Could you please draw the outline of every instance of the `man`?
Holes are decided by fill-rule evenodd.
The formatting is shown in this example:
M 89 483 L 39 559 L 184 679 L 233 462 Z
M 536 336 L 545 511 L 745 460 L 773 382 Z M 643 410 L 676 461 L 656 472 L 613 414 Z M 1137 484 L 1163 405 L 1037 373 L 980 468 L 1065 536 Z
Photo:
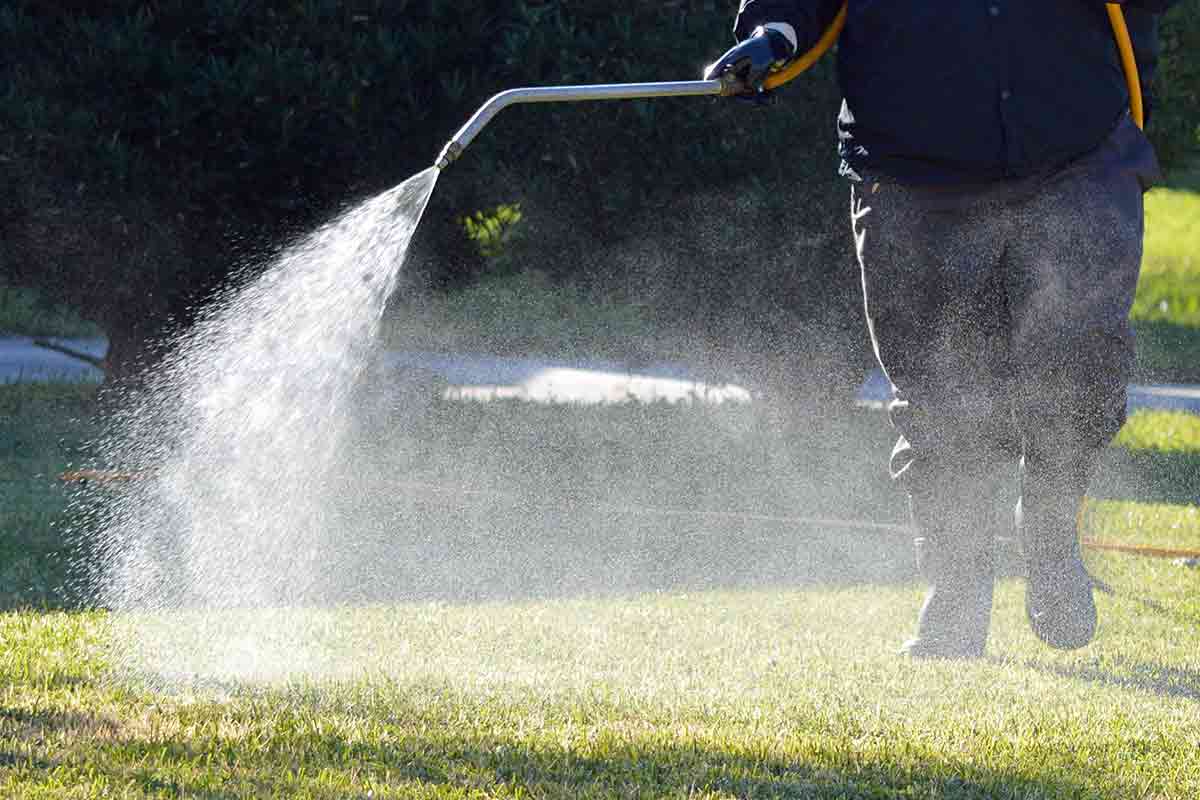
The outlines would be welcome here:
M 1130 98 L 1105 6 L 1097 0 L 926 0 L 910 3 L 851 0 L 839 45 L 838 72 L 844 100 L 837 125 L 842 174 L 850 180 L 852 222 L 874 352 L 893 386 L 892 420 L 901 435 L 892 456 L 891 473 L 909 492 L 921 566 L 931 585 L 913 637 L 901 651 L 913 657 L 972 658 L 984 653 L 991 616 L 997 507 L 1019 482 L 1016 522 L 1028 563 L 1026 607 L 1033 630 L 1046 644 L 1067 650 L 1087 645 L 1097 628 L 1092 583 L 1081 561 L 1076 519 L 1097 456 L 1124 422 L 1127 384 L 1134 355 L 1129 319 L 1142 253 L 1143 191 L 1159 174 L 1154 152 L 1128 113 Z M 839 11 L 843 0 L 743 0 L 734 29 L 740 42 L 707 70 L 708 79 L 732 70 L 753 90 L 779 65 L 811 48 Z M 1173 0 L 1127 0 L 1142 39 L 1151 34 L 1154 16 Z

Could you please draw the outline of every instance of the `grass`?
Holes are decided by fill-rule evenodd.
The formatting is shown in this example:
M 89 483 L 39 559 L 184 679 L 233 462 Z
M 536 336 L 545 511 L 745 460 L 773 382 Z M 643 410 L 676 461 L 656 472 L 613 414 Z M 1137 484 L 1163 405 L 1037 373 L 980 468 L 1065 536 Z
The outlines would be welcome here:
M 99 612 L 11 612 L 0 614 L 0 796 L 7 798 L 197 797 L 226 798 L 554 797 L 1075 798 L 1191 798 L 1200 792 L 1200 571 L 1166 562 L 1092 555 L 1090 566 L 1118 592 L 1100 597 L 1102 629 L 1096 643 L 1076 653 L 1056 653 L 1035 642 L 1024 620 L 1019 582 L 1001 583 L 988 659 L 967 665 L 909 664 L 892 653 L 911 626 L 920 598 L 903 541 L 750 521 L 587 516 L 588 503 L 656 504 L 667 491 L 683 510 L 735 507 L 765 512 L 797 509 L 807 490 L 820 489 L 812 514 L 836 514 L 858 493 L 874 493 L 882 519 L 896 508 L 878 469 L 890 438 L 877 414 L 794 424 L 740 409 L 651 406 L 576 409 L 499 405 L 435 405 L 399 426 L 379 450 L 355 444 L 355 497 L 394 498 L 384 544 L 394 548 L 406 514 L 453 532 L 453 545 L 424 563 L 359 541 L 369 578 L 406 580 L 424 599 L 289 609 L 114 618 Z M 52 552 L 65 493 L 54 477 L 68 460 L 84 460 L 93 388 L 24 386 L 0 388 L 6 446 L 1 564 Z M 1088 522 L 1103 539 L 1200 547 L 1198 508 L 1125 502 L 1093 502 Z M 1200 460 L 1193 416 L 1155 411 L 1133 417 L 1113 451 Z M 461 497 L 404 499 L 410 479 L 485 492 L 474 506 Z M 18 606 L 54 599 L 49 578 L 43 591 L 15 590 Z M 858 566 L 819 561 L 815 550 Z M 401 560 L 410 574 L 386 571 Z
M 1148 451 L 1164 453 L 1200 455 L 1200 416 L 1184 412 L 1143 410 L 1133 413 L 1113 443 L 1118 447 L 1134 451 Z
M 518 596 L 537 569 L 563 580 L 591 588 L 617 585 L 629 590 L 658 585 L 807 580 L 835 575 L 844 582 L 912 577 L 904 537 L 845 535 L 800 519 L 860 519 L 902 524 L 904 503 L 882 470 L 893 437 L 881 415 L 868 412 L 800 413 L 790 409 L 649 405 L 584 408 L 502 403 L 434 403 L 418 413 L 414 407 L 369 409 L 349 443 L 343 521 L 362 541 L 361 563 L 405 563 L 404 547 L 421 548 L 394 533 L 406 528 L 444 529 L 471 548 L 441 554 L 439 562 L 416 564 L 396 582 L 434 592 L 460 567 L 473 576 L 458 587 L 478 597 Z M 66 577 L 61 522 L 71 493 L 57 478 L 68 466 L 92 465 L 85 441 L 95 434 L 90 417 L 96 389 L 82 386 L 0 386 L 0 440 L 6 449 L 0 464 L 0 607 L 55 605 Z M 1107 456 L 1093 493 L 1099 508 L 1125 509 L 1130 502 L 1172 508 L 1200 505 L 1200 433 L 1196 416 L 1180 412 L 1139 412 L 1131 418 Z M 807 553 L 808 571 L 776 563 L 779 550 Z M 1176 527 L 1144 514 L 1137 528 L 1155 537 Z M 742 568 L 721 566 L 732 550 L 735 541 Z M 469 553 L 497 546 L 494 558 L 470 560 Z M 388 514 L 395 524 L 381 531 L 375 519 Z M 754 518 L 693 513 L 738 511 Z
M 1173 173 L 1165 186 L 1153 189 L 1146 197 L 1146 225 L 1145 254 L 1132 316 L 1139 333 L 1139 370 L 1143 380 L 1163 380 L 1183 382 L 1200 382 L 1200 160 Z
M 1196 669 L 1197 629 L 1126 598 L 1101 598 L 1103 628 L 1097 642 L 1083 651 L 1062 655 L 1035 643 L 1023 618 L 1019 587 L 1007 582 L 1000 589 L 989 659 L 969 664 L 911 664 L 892 655 L 917 610 L 918 594 L 911 586 L 640 595 L 613 599 L 465 605 L 421 604 L 315 612 L 322 620 L 293 620 L 293 628 L 322 630 L 328 654 L 370 667 L 369 675 L 328 678 L 296 676 L 290 683 L 163 693 L 109 680 L 105 672 L 107 622 L 103 614 L 6 614 L 0 623 L 0 794 L 7 798 L 192 797 L 318 798 L 497 797 L 1128 798 L 1191 798 L 1200 793 L 1200 671 Z M 1191 602 L 1176 612 L 1200 615 L 1193 571 Z
M 1146 226 L 1145 249 L 1141 283 L 1134 313 L 1135 319 L 1166 321 L 1191 327 L 1200 327 L 1200 161 L 1194 167 L 1178 170 L 1164 186 L 1153 189 L 1146 197 Z
M 64 545 L 60 526 L 68 499 L 66 487 L 57 479 L 65 467 L 82 458 L 83 442 L 94 433 L 91 421 L 97 389 L 93 384 L 0 385 L 0 608 L 27 605 L 37 606 L 55 602 L 65 578 L 65 566 L 59 554 Z
M 797 415 L 792 411 L 626 406 L 598 409 L 433 404 L 409 420 L 376 408 L 354 444 L 354 497 L 387 498 L 394 523 L 376 540 L 363 539 L 359 567 L 378 583 L 383 565 L 424 598 L 305 609 L 138 618 L 50 611 L 0 613 L 0 796 L 7 798 L 196 797 L 312 798 L 503 797 L 1124 798 L 1178 800 L 1200 796 L 1200 572 L 1178 563 L 1089 552 L 1089 568 L 1117 591 L 1099 596 L 1102 626 L 1096 643 L 1075 653 L 1056 653 L 1035 642 L 1024 619 L 1019 582 L 1000 583 L 988 659 L 969 664 L 913 664 L 894 657 L 921 600 L 903 541 L 756 519 L 630 514 L 667 496 L 682 511 L 735 508 L 764 515 L 861 516 L 897 522 L 899 501 L 880 469 L 890 438 L 879 415 Z M 0 386 L 0 607 L 61 604 L 61 518 L 69 495 L 56 477 L 69 462 L 86 463 L 94 387 Z M 1181 548 L 1200 548 L 1200 428 L 1194 415 L 1144 411 L 1132 417 L 1110 451 L 1104 481 L 1087 508 L 1086 533 L 1108 541 Z M 1191 315 L 1197 246 L 1192 227 L 1169 228 L 1190 213 L 1195 193 L 1160 190 L 1150 198 L 1147 263 L 1134 316 L 1143 332 L 1141 359 L 1160 375 L 1192 377 L 1200 360 L 1200 326 Z M 485 344 L 527 351 L 544 329 L 536 314 L 516 314 L 531 296 L 501 284 L 433 312 L 448 322 L 471 320 L 484 308 L 532 321 Z M 433 524 L 454 534 L 453 544 L 428 561 L 415 560 L 397 531 Z M 643 322 L 598 309 L 599 327 L 639 330 Z M 557 329 L 553 340 L 592 349 L 585 327 Z M 448 499 L 414 493 L 411 483 L 457 487 Z M 465 326 L 446 350 L 480 342 Z M 454 602 L 436 599 L 449 578 Z

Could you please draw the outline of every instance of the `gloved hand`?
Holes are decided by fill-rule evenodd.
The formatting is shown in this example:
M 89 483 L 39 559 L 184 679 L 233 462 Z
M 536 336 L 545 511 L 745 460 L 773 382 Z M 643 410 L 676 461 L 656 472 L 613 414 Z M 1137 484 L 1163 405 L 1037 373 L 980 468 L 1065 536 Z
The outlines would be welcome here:
M 733 73 L 744 86 L 746 94 L 756 94 L 764 92 L 763 83 L 770 74 L 789 60 L 794 54 L 795 48 L 789 39 L 781 32 L 772 28 L 758 27 L 752 35 L 724 53 L 717 61 L 707 67 L 704 74 L 704 80 L 713 80 L 727 73 Z

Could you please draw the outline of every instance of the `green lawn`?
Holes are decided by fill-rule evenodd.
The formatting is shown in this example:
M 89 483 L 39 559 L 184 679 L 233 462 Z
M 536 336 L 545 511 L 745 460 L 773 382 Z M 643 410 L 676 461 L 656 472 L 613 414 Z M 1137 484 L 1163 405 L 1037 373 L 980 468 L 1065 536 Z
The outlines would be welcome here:
M 893 436 L 881 414 L 862 412 L 817 415 L 765 409 L 625 405 L 606 408 L 541 407 L 512 403 L 437 403 L 416 416 L 371 418 L 345 449 L 356 454 L 345 476 L 349 508 L 338 511 L 363 542 L 361 560 L 403 563 L 395 536 L 377 531 L 376 514 L 391 514 L 397 525 L 450 531 L 461 542 L 504 543 L 507 556 L 481 560 L 472 569 L 482 595 L 503 595 L 522 586 L 522 572 L 513 565 L 524 559 L 561 575 L 590 574 L 593 588 L 615 578 L 629 590 L 673 580 L 718 584 L 731 541 L 739 543 L 742 570 L 724 569 L 739 584 L 763 574 L 779 579 L 896 580 L 912 575 L 903 536 L 848 536 L 810 521 L 832 518 L 902 523 L 904 503 L 882 469 Z M 61 523 L 72 490 L 57 478 L 67 467 L 95 465 L 85 443 L 95 432 L 90 421 L 95 387 L 0 386 L 0 440 L 7 450 L 0 460 L 0 608 L 60 604 L 67 574 Z M 1106 458 L 1093 492 L 1110 531 L 1127 509 L 1188 509 L 1200 503 L 1200 430 L 1196 416 L 1179 412 L 1144 412 L 1133 415 Z M 1180 531 L 1200 542 L 1200 520 L 1195 516 L 1137 512 L 1127 526 L 1126 540 L 1177 540 Z M 442 562 L 411 570 L 403 580 L 433 588 L 470 559 L 458 551 L 443 553 Z M 772 564 L 780 547 L 813 549 L 807 575 Z M 604 562 L 602 575 L 588 564 Z
M 1146 197 L 1146 223 L 1145 254 L 1137 304 L 1133 313 L 1136 319 L 1167 321 L 1191 327 L 1200 327 L 1200 164 L 1189 170 L 1179 170 L 1164 186 L 1153 189 Z
M 1175 171 L 1165 186 L 1153 189 L 1147 196 L 1145 254 L 1137 297 L 1131 314 L 1139 330 L 1139 370 L 1143 379 L 1200 382 L 1200 165 L 1199 161 L 1193 168 Z
M 16 606 L 55 604 L 66 576 L 61 525 L 68 498 L 66 487 L 57 479 L 64 469 L 85 459 L 84 441 L 95 433 L 91 420 L 97 388 L 93 385 L 67 384 L 59 385 L 0 385 L 0 609 Z
M 1024 619 L 1019 581 L 1001 582 L 988 658 L 972 664 L 912 664 L 893 655 L 909 630 L 921 597 L 904 535 L 830 529 L 794 518 L 848 517 L 900 523 L 903 505 L 882 474 L 891 435 L 879 414 L 627 406 L 601 409 L 436 403 L 411 418 L 372 417 L 351 445 L 356 459 L 346 495 L 395 516 L 384 534 L 355 540 L 357 561 L 337 566 L 409 585 L 425 599 L 353 602 L 321 608 L 112 617 L 101 612 L 11 611 L 0 614 L 0 798 L 202 797 L 206 798 L 583 797 L 1045 798 L 1183 800 L 1200 796 L 1200 573 L 1185 562 L 1088 552 L 1089 567 L 1116 592 L 1100 595 L 1101 629 L 1095 644 L 1075 653 L 1055 653 L 1035 641 Z M 61 524 L 71 491 L 57 478 L 67 466 L 90 466 L 94 387 L 5 387 L 0 396 L 0 608 L 62 607 L 67 573 Z M 1110 451 L 1085 517 L 1085 534 L 1106 542 L 1176 548 L 1200 548 L 1200 417 L 1176 412 L 1143 412 L 1132 417 Z M 1158 377 L 1193 374 L 1200 328 L 1189 304 L 1196 295 L 1195 229 L 1181 224 L 1197 195 L 1159 190 L 1150 197 L 1147 263 L 1135 315 L 1143 331 L 1143 365 L 1158 358 Z M 450 543 L 427 561 L 413 561 L 395 532 L 424 525 Z M 536 339 L 537 324 L 496 341 L 517 349 Z M 523 302 L 494 285 L 482 292 L 483 301 Z M 641 326 L 601 308 L 602 324 Z M 449 315 L 471 316 L 471 298 Z M 696 512 L 751 511 L 753 518 Z
M 1020 582 L 1002 582 L 988 659 L 967 665 L 910 664 L 893 654 L 911 626 L 921 596 L 903 536 L 812 530 L 768 515 L 843 515 L 850 504 L 874 519 L 898 521 L 900 508 L 878 469 L 890 438 L 879 414 L 790 422 L 741 408 L 542 408 L 500 403 L 436 405 L 371 448 L 358 442 L 353 497 L 391 502 L 398 521 L 380 541 L 355 540 L 369 576 L 406 580 L 430 598 L 299 609 L 110 617 L 103 614 L 13 611 L 0 615 L 0 798 L 197 797 L 519 797 L 1192 798 L 1200 788 L 1200 571 L 1168 561 L 1090 554 L 1090 565 L 1117 593 L 1100 596 L 1102 627 L 1096 643 L 1078 653 L 1057 654 L 1036 642 L 1023 618 Z M 62 571 L 58 522 L 67 495 L 56 477 L 69 460 L 86 466 L 91 389 L 2 387 L 0 437 L 11 449 L 3 467 L 0 544 L 7 604 L 54 603 Z M 1145 504 L 1136 496 L 1092 503 L 1089 531 L 1108 541 L 1200 547 L 1198 508 Z M 1181 480 L 1199 485 L 1200 444 L 1191 415 L 1157 412 L 1134 416 L 1113 451 L 1192 464 Z M 384 569 L 406 513 L 456 544 L 406 574 Z M 412 496 L 407 481 L 471 489 L 477 495 Z M 678 517 L 630 515 L 630 507 L 666 505 L 685 513 Z M 700 509 L 756 511 L 756 519 L 688 516 Z M 447 581 L 475 602 L 434 600 Z
M 154 692 L 107 677 L 103 614 L 9 613 L 0 622 L 0 795 L 9 798 L 194 797 L 222 798 L 569 797 L 1058 798 L 1193 798 L 1200 795 L 1200 691 L 1197 573 L 1192 570 L 1190 603 L 1164 615 L 1130 599 L 1102 597 L 1100 639 L 1086 650 L 1060 655 L 1037 644 L 1024 621 L 1018 585 L 1001 586 L 989 658 L 972 664 L 908 663 L 892 654 L 915 614 L 919 595 L 911 586 L 638 595 L 622 598 L 466 605 L 422 604 L 306 612 L 290 619 L 276 614 L 227 621 L 257 648 L 242 654 L 221 649 L 219 678 L 254 673 L 252 663 L 284 665 L 275 683 Z M 180 649 L 166 666 L 205 673 L 223 639 L 197 641 L 189 620 L 172 628 Z

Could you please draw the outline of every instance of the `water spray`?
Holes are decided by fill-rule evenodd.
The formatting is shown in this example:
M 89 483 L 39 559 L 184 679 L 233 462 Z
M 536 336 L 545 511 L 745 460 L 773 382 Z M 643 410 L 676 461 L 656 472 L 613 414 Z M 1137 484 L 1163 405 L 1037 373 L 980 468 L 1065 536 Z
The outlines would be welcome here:
M 352 452 L 354 395 L 371 365 L 380 323 L 441 169 L 454 162 L 500 111 L 513 104 L 707 96 L 753 96 L 761 91 L 730 71 L 712 80 L 523 88 L 502 92 L 486 102 L 444 148 L 433 166 L 352 209 L 285 250 L 262 274 L 214 304 L 125 402 L 111 432 L 95 444 L 102 461 L 121 466 L 121 471 L 85 470 L 63 477 L 103 487 L 112 497 L 80 511 L 93 545 L 82 570 L 89 588 L 109 610 L 112 663 L 117 672 L 161 681 L 272 680 L 297 674 L 334 674 L 361 666 L 357 653 L 330 639 L 328 625 L 286 612 L 326 598 L 348 603 L 372 598 L 376 564 L 329 533 L 363 523 L 352 490 L 360 479 Z M 768 76 L 760 90 L 773 91 L 809 68 L 836 42 L 848 15 L 845 4 L 814 49 Z M 620 507 L 595 509 L 598 513 L 712 519 L 714 511 Z M 800 520 L 715 512 L 720 518 L 796 526 Z M 838 520 L 812 520 L 823 527 L 838 527 Z M 1120 9 L 1110 10 L 1117 31 Z M 1178 556 L 1164 551 L 1142 555 Z

